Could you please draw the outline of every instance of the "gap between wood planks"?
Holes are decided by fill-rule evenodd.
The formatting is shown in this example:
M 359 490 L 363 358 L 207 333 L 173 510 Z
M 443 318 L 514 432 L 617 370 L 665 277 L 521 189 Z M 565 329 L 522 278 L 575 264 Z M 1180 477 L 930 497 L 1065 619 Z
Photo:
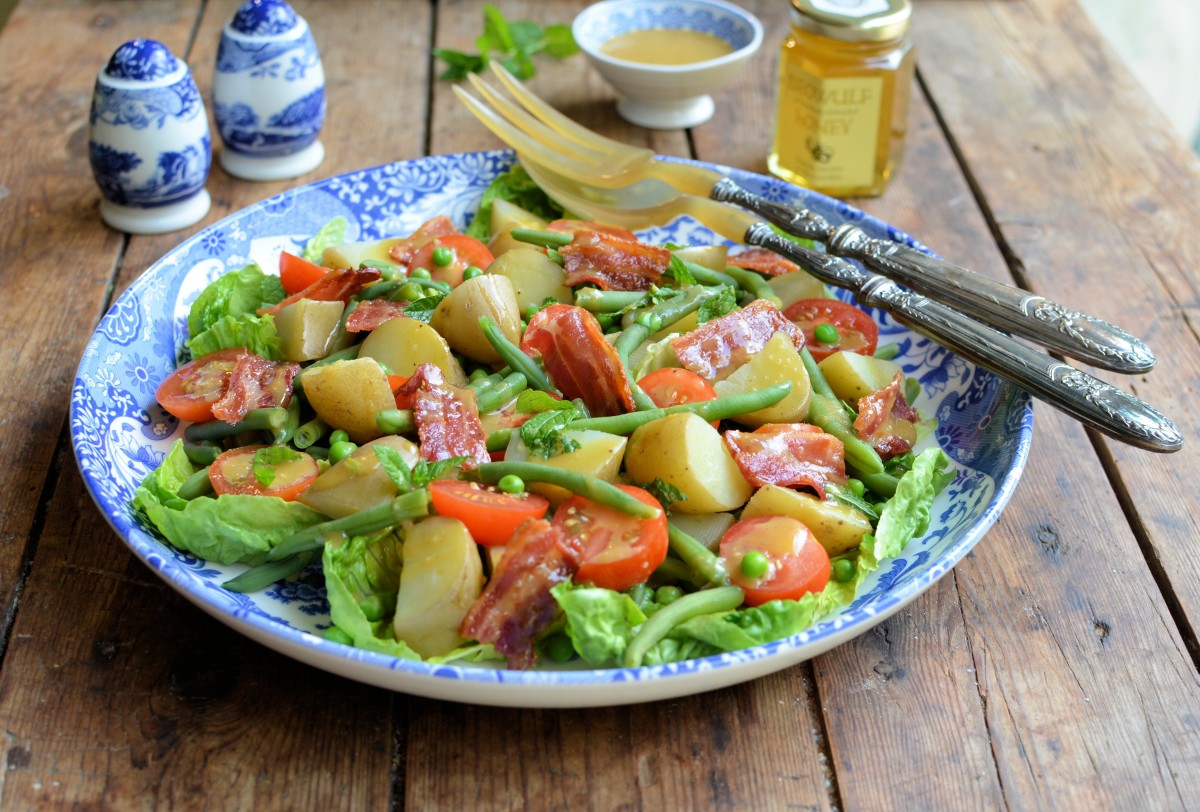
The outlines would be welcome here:
M 1141 519 L 1106 439 L 1098 432 L 1089 428 L 1086 433 L 1117 499 L 1122 512 L 1180 635 L 1194 668 L 1200 671 L 1200 641 L 1197 630 L 1190 625 L 1182 605 L 1170 587 L 1170 582 L 1165 569 L 1150 540 L 1149 533 Z M 1033 290 L 1025 271 L 1024 264 L 1005 237 L 983 190 L 941 112 L 935 96 L 931 93 L 918 67 L 916 80 L 931 109 L 938 126 L 944 137 L 992 236 L 995 241 L 1016 284 L 1027 290 Z M 1064 360 L 1060 354 L 1051 354 L 1060 361 Z

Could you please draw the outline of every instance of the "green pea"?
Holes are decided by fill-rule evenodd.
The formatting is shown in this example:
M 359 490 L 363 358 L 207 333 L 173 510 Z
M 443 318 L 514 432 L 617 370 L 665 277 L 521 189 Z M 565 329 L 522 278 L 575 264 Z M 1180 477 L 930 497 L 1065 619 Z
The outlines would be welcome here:
M 837 329 L 833 324 L 823 323 L 815 327 L 813 333 L 816 340 L 821 343 L 831 345 L 836 343 L 839 339 L 839 334 Z
M 833 562 L 832 571 L 832 577 L 834 581 L 841 583 L 846 583 L 852 581 L 856 575 L 856 566 L 854 562 L 848 559 L 839 559 Z
M 357 450 L 357 445 L 351 442 L 339 442 L 331 444 L 330 448 L 329 457 L 330 462 L 336 463 L 347 457 Z
M 531 304 L 526 307 L 523 313 L 525 319 L 528 320 L 533 318 L 540 311 L 540 307 L 535 304 Z
M 523 479 L 513 474 L 509 474 L 501 478 L 497 483 L 498 489 L 505 493 L 515 495 L 520 494 L 525 492 L 525 483 Z
M 400 288 L 399 293 L 402 298 L 410 302 L 420 299 L 425 297 L 425 289 L 417 282 L 408 282 Z
M 455 257 L 453 250 L 444 246 L 437 246 L 432 253 L 432 262 L 439 267 L 445 267 L 454 261 Z
M 655 593 L 655 599 L 658 604 L 665 606 L 673 603 L 683 596 L 682 590 L 679 587 L 671 585 L 665 585 L 658 588 Z
M 750 578 L 760 579 L 768 573 L 770 566 L 769 560 L 765 554 L 759 551 L 754 550 L 746 553 L 743 557 L 740 564 L 740 570 L 742 574 Z
M 656 332 L 662 328 L 662 317 L 653 313 L 641 313 L 636 319 L 636 323 L 648 329 L 653 332 Z
M 409 276 L 410 279 L 429 280 L 432 278 L 431 273 L 427 268 L 417 268 L 410 271 Z
M 541 641 L 541 648 L 544 655 L 549 659 L 556 662 L 567 662 L 575 656 L 575 651 L 571 640 L 565 633 L 557 632 Z
M 338 429 L 331 432 L 329 438 L 329 442 L 331 446 L 335 444 L 349 442 L 350 438 L 345 430 Z
M 849 478 L 847 484 L 847 485 L 854 495 L 860 498 L 865 494 L 865 486 L 863 482 L 856 478 Z
M 346 645 L 353 645 L 353 638 L 347 632 L 336 626 L 332 626 L 323 632 L 323 637 L 328 641 Z
M 484 273 L 483 270 L 475 266 L 468 266 L 463 273 L 463 281 L 468 280 L 480 276 Z

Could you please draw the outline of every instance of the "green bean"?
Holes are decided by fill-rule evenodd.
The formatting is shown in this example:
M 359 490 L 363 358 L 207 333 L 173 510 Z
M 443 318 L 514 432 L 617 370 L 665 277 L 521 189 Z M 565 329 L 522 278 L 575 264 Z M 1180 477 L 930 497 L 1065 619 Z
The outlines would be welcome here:
M 691 593 L 660 609 L 646 621 L 625 649 L 622 665 L 627 668 L 640 667 L 647 652 L 670 633 L 672 629 L 684 622 L 698 616 L 735 610 L 744 603 L 744 593 L 740 588 L 733 586 L 723 586 Z
M 390 409 L 378 412 L 376 418 L 376 426 L 382 433 L 391 435 L 410 433 L 416 429 L 415 418 L 411 409 Z
M 300 398 L 293 396 L 288 402 L 286 419 L 282 428 L 279 432 L 275 434 L 274 441 L 274 445 L 281 445 L 292 441 L 299 427 L 300 409 Z
M 489 452 L 506 450 L 512 434 L 513 429 L 500 429 L 490 434 L 487 439 L 486 446 Z
M 293 437 L 293 443 L 298 449 L 303 450 L 313 445 L 326 435 L 329 429 L 328 424 L 318 417 L 304 423 L 296 431 Z
M 512 229 L 510 233 L 514 239 L 530 244 L 548 248 L 559 248 L 569 244 L 574 240 L 574 235 L 569 233 L 530 229 Z
M 471 389 L 478 395 L 490 387 L 499 383 L 505 377 L 498 372 L 489 374 L 481 369 L 477 369 L 471 376 L 466 387 Z M 504 369 L 511 369 L 507 367 Z
M 651 335 L 651 330 L 643 324 L 633 323 L 624 328 L 618 336 L 614 344 L 614 348 L 623 361 L 627 364 L 630 354 Z
M 709 401 L 683 404 L 664 408 L 617 415 L 576 420 L 569 424 L 570 429 L 594 429 L 613 434 L 624 435 L 630 434 L 642 425 L 672 414 L 687 412 L 698 414 L 707 421 L 719 420 L 769 407 L 786 397 L 791 390 L 792 382 L 783 382 L 753 392 L 717 398 Z
M 696 539 L 669 522 L 668 529 L 670 550 L 691 569 L 706 580 L 710 585 L 725 585 L 729 583 L 728 575 L 723 560 Z
M 684 261 L 685 266 L 699 284 L 709 286 L 731 286 L 738 287 L 739 283 L 735 278 L 727 273 L 709 268 L 692 262 Z
M 288 410 L 282 407 L 267 407 L 250 410 L 242 420 L 234 423 L 216 420 L 192 424 L 185 429 L 185 438 L 194 443 L 205 440 L 219 440 L 246 432 L 268 431 L 277 438 L 284 432 L 289 417 Z
M 647 293 L 643 291 L 618 291 L 602 290 L 595 288 L 581 288 L 575 292 L 575 304 L 594 313 L 615 313 L 638 304 L 647 298 Z
M 553 394 L 561 394 L 551 383 L 539 363 L 525 353 L 503 335 L 492 320 L 485 316 L 479 319 L 480 326 L 489 342 L 505 362 L 514 370 L 524 375 L 529 386 Z
M 728 266 L 724 269 L 726 274 L 734 279 L 738 285 L 749 292 L 757 299 L 766 299 L 772 301 L 778 306 L 782 302 L 764 277 L 756 272 L 734 266 Z
M 222 451 L 221 447 L 212 441 L 190 442 L 185 437 L 184 446 L 184 451 L 190 462 L 194 465 L 206 467 L 212 464 Z
M 629 311 L 622 316 L 622 326 L 626 329 L 638 323 L 640 317 L 646 315 L 657 316 L 661 321 L 661 328 L 669 326 L 699 308 L 704 301 L 718 293 L 720 288 L 700 286 L 686 290 L 682 295 L 671 297 L 651 306 Z
M 697 588 L 705 586 L 705 579 L 697 574 L 685 563 L 677 558 L 667 556 L 654 571 L 655 576 L 663 580 L 680 581 L 691 584 Z
M 224 582 L 222 586 L 229 591 L 247 593 L 258 591 L 278 581 L 300 572 L 312 560 L 313 552 L 307 551 L 280 561 L 266 563 L 252 568 L 230 580 Z
M 196 471 L 182 483 L 177 492 L 179 498 L 189 501 L 197 497 L 213 493 L 213 488 L 209 473 L 210 467 L 205 467 Z
M 311 526 L 299 531 L 283 541 L 268 553 L 267 561 L 276 562 L 299 553 L 320 548 L 324 543 L 327 536 L 333 535 L 349 537 L 368 533 L 392 527 L 408 520 L 428 515 L 429 494 L 427 489 L 422 488 L 395 497 L 387 501 L 346 516 Z
M 506 475 L 515 475 L 527 482 L 542 482 L 561 487 L 571 492 L 639 518 L 655 518 L 661 514 L 661 509 L 644 503 L 613 485 L 596 477 L 547 465 L 527 462 L 497 462 L 481 464 L 476 471 L 480 480 L 487 484 L 495 484 Z
M 407 279 L 392 279 L 390 280 L 382 280 L 366 286 L 352 297 L 353 300 L 358 301 L 376 299 L 388 297 L 401 288 L 407 281 Z
M 888 498 L 894 496 L 900 479 L 884 471 L 872 473 L 859 473 L 859 478 L 867 488 L 876 494 Z
M 343 360 L 352 360 L 358 357 L 361 345 L 357 344 L 333 353 L 322 359 L 316 361 L 305 368 L 305 371 L 317 367 Z M 303 377 L 298 375 L 297 382 Z
M 527 388 L 527 380 L 521 372 L 511 372 L 500 382 L 485 389 L 477 398 L 478 412 L 483 413 L 494 411 L 501 407 L 523 390 Z
M 873 447 L 855 434 L 846 414 L 808 348 L 803 347 L 800 354 L 809 376 L 813 392 L 810 401 L 808 421 L 842 441 L 844 446 L 846 463 L 860 474 L 874 474 L 884 471 L 883 462 Z

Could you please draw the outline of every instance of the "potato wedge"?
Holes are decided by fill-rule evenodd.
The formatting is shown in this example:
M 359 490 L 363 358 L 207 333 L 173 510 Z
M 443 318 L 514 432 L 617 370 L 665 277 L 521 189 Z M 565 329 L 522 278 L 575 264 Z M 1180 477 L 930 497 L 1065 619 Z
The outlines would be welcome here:
M 512 281 L 519 314 L 531 305 L 540 306 L 548 297 L 567 304 L 573 302 L 573 291 L 563 283 L 566 277 L 566 271 L 540 251 L 521 242 L 520 246 L 498 255 L 488 269 L 488 273 L 504 277 Z
M 519 344 L 521 337 L 521 315 L 512 282 L 507 277 L 486 273 L 464 281 L 450 292 L 438 305 L 429 324 L 442 335 L 452 349 L 473 360 L 489 364 L 498 363 L 502 359 L 487 339 L 479 324 L 480 317 L 486 316 L 496 324 L 502 334 L 514 344 Z
M 404 526 L 403 567 L 393 623 L 394 635 L 424 657 L 446 654 L 465 641 L 457 631 L 471 605 L 481 594 L 484 583 L 481 558 L 477 546 L 463 523 L 450 517 L 432 516 L 417 523 Z
M 821 298 L 825 296 L 825 286 L 823 282 L 805 271 L 801 270 L 773 277 L 768 280 L 768 284 L 781 301 L 781 309 L 785 309 L 789 305 L 802 299 Z
M 390 249 L 395 245 L 402 242 L 407 238 L 398 237 L 378 240 L 345 243 L 325 249 L 322 255 L 321 265 L 328 268 L 343 268 L 358 269 L 364 261 L 375 261 L 395 264 L 390 255 Z
M 860 545 L 865 534 L 873 532 L 870 520 L 859 511 L 845 505 L 822 501 L 814 495 L 775 485 L 766 485 L 759 489 L 746 505 L 741 515 L 743 519 L 758 516 L 788 516 L 805 524 L 830 555 L 835 556 Z
M 709 513 L 733 510 L 742 506 L 751 495 L 753 487 L 746 481 L 717 429 L 696 414 L 681 413 L 668 416 L 639 427 L 629 439 L 625 455 L 626 472 L 633 482 L 646 482 L 661 479 L 682 491 L 688 499 L 673 504 L 673 511 L 681 513 Z
M 375 329 L 362 343 L 358 358 L 374 358 L 395 375 L 410 376 L 421 363 L 432 363 L 442 371 L 448 383 L 458 386 L 466 386 L 467 378 L 445 339 L 430 325 L 411 318 L 394 318 L 385 322 Z
M 300 496 L 298 501 L 332 518 L 341 518 L 389 500 L 398 494 L 395 483 L 379 463 L 375 448 L 381 446 L 393 448 L 411 468 L 419 461 L 419 448 L 415 443 L 396 435 L 387 435 L 365 444 L 320 474 Z
M 728 247 L 722 244 L 717 245 L 693 246 L 678 249 L 672 252 L 676 256 L 685 261 L 693 263 L 712 270 L 722 271 L 727 264 L 728 254 Z
M 811 383 L 803 362 L 792 341 L 782 333 L 776 333 L 759 352 L 725 379 L 714 384 L 714 389 L 719 397 L 752 392 L 783 382 L 792 382 L 792 390 L 785 398 L 772 406 L 732 418 L 740 423 L 753 428 L 769 423 L 782 423 L 801 422 L 807 417 L 811 394 Z
M 902 371 L 901 367 L 894 362 L 848 351 L 838 351 L 823 359 L 818 365 L 836 396 L 851 403 L 856 403 L 858 399 L 890 384 L 895 374 Z
M 500 198 L 494 198 L 489 222 L 490 236 L 488 247 L 496 258 L 511 250 L 522 248 L 528 248 L 528 244 L 514 239 L 510 232 L 515 228 L 541 230 L 547 225 L 546 221 L 537 215 L 515 204 Z
M 505 454 L 505 461 L 529 461 L 595 476 L 608 482 L 615 481 L 627 443 L 625 437 L 595 430 L 563 431 L 563 437 L 579 442 L 579 447 L 573 451 L 546 458 L 531 452 L 521 439 L 519 431 L 513 432 Z M 563 488 L 542 483 L 526 483 L 529 490 L 542 494 L 556 507 L 572 495 Z
M 379 437 L 382 433 L 375 424 L 378 411 L 395 408 L 395 400 L 383 369 L 374 358 L 360 357 L 307 368 L 299 377 L 306 398 L 321 419 L 333 427 L 345 430 L 355 443 L 363 443 Z
M 729 512 L 693 514 L 679 513 L 672 509 L 669 516 L 669 522 L 680 530 L 699 541 L 711 550 L 716 551 L 721 537 L 735 522 L 735 516 Z
M 330 354 L 346 305 L 340 301 L 319 301 L 301 298 L 273 315 L 280 344 L 281 354 L 284 360 L 297 362 L 315 360 Z

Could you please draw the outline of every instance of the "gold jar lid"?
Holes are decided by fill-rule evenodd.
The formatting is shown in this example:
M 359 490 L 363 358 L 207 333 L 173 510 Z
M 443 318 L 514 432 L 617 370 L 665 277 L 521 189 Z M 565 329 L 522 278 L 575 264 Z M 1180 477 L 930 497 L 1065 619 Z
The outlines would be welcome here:
M 793 23 L 802 30 L 836 40 L 864 42 L 880 42 L 901 38 L 908 30 L 911 14 L 911 0 L 791 0 Z

